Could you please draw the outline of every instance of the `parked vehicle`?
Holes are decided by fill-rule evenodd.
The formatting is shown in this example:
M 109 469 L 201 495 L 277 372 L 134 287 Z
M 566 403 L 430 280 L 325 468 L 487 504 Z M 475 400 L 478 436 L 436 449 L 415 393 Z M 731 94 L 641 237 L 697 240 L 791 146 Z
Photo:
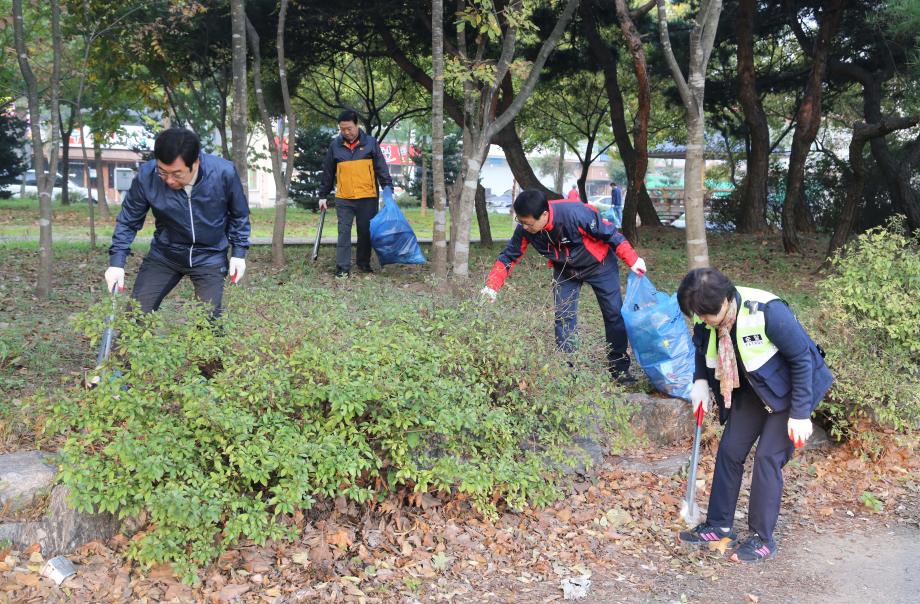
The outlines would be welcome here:
M 705 213 L 704 216 L 706 230 L 721 231 L 732 231 L 736 228 L 733 223 L 722 224 L 712 221 L 709 213 Z M 683 213 L 669 224 L 671 226 L 680 229 L 686 229 L 686 214 Z
M 513 204 L 512 191 L 509 189 L 500 195 L 486 196 L 486 202 L 487 210 L 493 212 L 500 212 L 507 213 Z
M 35 169 L 30 169 L 19 176 L 17 181 L 0 188 L 1 189 L 10 193 L 13 198 L 20 198 L 23 193 L 25 196 L 38 197 L 38 189 Z M 70 179 L 68 186 L 68 192 L 70 197 L 75 200 L 85 200 L 89 197 L 95 201 L 95 193 L 86 189 L 86 188 Z M 54 187 L 52 193 L 52 199 L 57 200 L 61 198 L 64 177 L 58 173 L 56 176 Z

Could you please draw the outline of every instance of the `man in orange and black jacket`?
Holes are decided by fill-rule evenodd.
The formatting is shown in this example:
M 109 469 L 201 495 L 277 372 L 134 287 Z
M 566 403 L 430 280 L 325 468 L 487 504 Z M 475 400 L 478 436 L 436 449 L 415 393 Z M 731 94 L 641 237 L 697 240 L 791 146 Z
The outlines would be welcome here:
M 601 218 L 594 208 L 583 203 L 579 199 L 549 201 L 542 191 L 530 189 L 522 192 L 514 201 L 513 208 L 518 225 L 506 247 L 499 255 L 480 294 L 493 303 L 512 269 L 529 245 L 548 260 L 553 270 L 553 287 L 555 306 L 555 335 L 557 346 L 563 352 L 573 352 L 578 301 L 582 284 L 588 283 L 595 292 L 604 321 L 607 346 L 608 368 L 613 378 L 621 383 L 631 383 L 636 381 L 628 372 L 630 361 L 627 355 L 627 335 L 621 313 L 620 283 L 616 257 L 641 277 L 646 271 L 645 261 L 640 258 L 627 239 L 609 222 Z
M 333 140 L 326 155 L 320 191 L 320 209 L 327 209 L 326 198 L 335 186 L 335 203 L 338 222 L 338 238 L 336 252 L 336 276 L 349 276 L 351 266 L 351 225 L 356 221 L 358 238 L 356 260 L 357 268 L 363 272 L 372 272 L 370 264 L 371 245 L 370 238 L 370 222 L 378 209 L 378 182 L 392 197 L 392 182 L 385 159 L 376 140 L 358 127 L 359 118 L 354 110 L 345 110 L 338 116 L 340 135 Z

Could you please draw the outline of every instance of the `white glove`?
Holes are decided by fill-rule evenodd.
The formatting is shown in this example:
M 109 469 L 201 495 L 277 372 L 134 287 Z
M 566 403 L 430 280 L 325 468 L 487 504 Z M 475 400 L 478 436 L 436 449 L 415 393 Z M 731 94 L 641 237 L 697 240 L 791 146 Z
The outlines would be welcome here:
M 693 414 L 696 415 L 698 408 L 702 405 L 704 414 L 709 411 L 711 398 L 709 385 L 706 379 L 699 379 L 694 381 L 691 391 L 691 401 Z
M 325 198 L 321 198 L 319 201 L 319 209 L 322 210 L 326 210 L 328 206 L 328 202 Z
M 799 448 L 805 445 L 813 430 L 813 426 L 810 419 L 797 419 L 789 418 L 787 425 L 788 436 L 793 443 L 795 448 Z
M 124 268 L 111 266 L 105 271 L 104 277 L 107 284 L 107 289 L 109 293 L 113 293 L 113 289 L 117 285 L 119 293 L 124 291 L 125 273 Z
M 641 277 L 646 273 L 646 265 L 644 259 L 640 257 L 636 261 L 630 268 L 636 274 Z
M 229 273 L 232 283 L 239 283 L 242 279 L 246 270 L 246 261 L 242 258 L 231 257 L 229 263 Z
M 493 289 L 487 286 L 480 290 L 480 294 L 483 300 L 487 300 L 491 303 L 495 303 L 497 296 L 497 292 Z

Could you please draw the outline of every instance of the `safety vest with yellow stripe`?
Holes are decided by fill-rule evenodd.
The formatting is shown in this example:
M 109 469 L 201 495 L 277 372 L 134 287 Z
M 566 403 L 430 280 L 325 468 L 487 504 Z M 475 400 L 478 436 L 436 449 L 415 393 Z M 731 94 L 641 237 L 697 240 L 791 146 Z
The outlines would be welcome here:
M 736 287 L 741 299 L 738 309 L 735 330 L 741 362 L 748 373 L 757 371 L 779 351 L 769 339 L 766 333 L 765 315 L 760 306 L 779 298 L 773 294 L 763 290 L 744 287 Z M 705 357 L 707 368 L 714 369 L 718 361 L 717 341 L 718 337 L 716 329 L 707 325 L 710 335 Z M 698 317 L 694 317 L 695 322 L 704 323 Z

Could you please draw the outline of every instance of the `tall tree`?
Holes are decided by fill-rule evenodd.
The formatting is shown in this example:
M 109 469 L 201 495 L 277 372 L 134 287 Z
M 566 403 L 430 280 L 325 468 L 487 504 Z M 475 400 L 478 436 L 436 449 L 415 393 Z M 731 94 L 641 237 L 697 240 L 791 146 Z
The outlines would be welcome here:
M 50 0 L 52 40 L 52 67 L 49 84 L 50 90 L 50 113 L 51 117 L 49 158 L 46 169 L 41 128 L 41 100 L 39 92 L 39 83 L 32 69 L 26 46 L 24 20 L 22 0 L 13 0 L 12 5 L 13 12 L 15 44 L 18 62 L 25 82 L 29 111 L 33 161 L 39 193 L 39 251 L 39 268 L 35 294 L 41 298 L 48 298 L 51 291 L 53 264 L 52 219 L 52 192 L 56 178 L 60 125 L 59 96 L 62 43 L 59 0 Z
M 533 95 L 526 111 L 528 120 L 521 123 L 534 122 L 532 129 L 540 134 L 539 142 L 548 145 L 558 140 L 575 154 L 582 166 L 576 182 L 582 200 L 587 200 L 586 182 L 591 165 L 612 146 L 612 141 L 605 145 L 599 142 L 601 135 L 609 137 L 608 122 L 609 103 L 604 92 L 603 76 L 592 72 L 579 72 L 553 81 Z
M 633 155 L 627 170 L 628 188 L 623 210 L 623 230 L 627 237 L 635 243 L 639 240 L 635 217 L 643 200 L 639 193 L 644 191 L 646 174 L 648 165 L 648 140 L 649 118 L 651 107 L 651 91 L 643 40 L 633 21 L 633 17 L 627 7 L 625 0 L 615 0 L 616 12 L 626 45 L 632 57 L 637 89 L 637 103 L 633 129 Z M 654 220 L 648 220 L 647 225 L 661 224 L 655 211 Z M 652 206 L 649 199 L 643 207 Z M 645 212 L 643 219 L 652 218 Z
M 231 0 L 232 52 L 232 66 L 233 100 L 231 123 L 232 151 L 233 162 L 240 177 L 244 192 L 248 196 L 248 106 L 246 24 L 245 0 Z
M 863 192 L 865 181 L 865 171 L 863 159 L 863 153 L 865 145 L 869 140 L 903 129 L 912 127 L 920 123 L 920 116 L 883 119 L 877 124 L 868 124 L 861 122 L 854 124 L 849 150 L 848 184 L 846 198 L 829 244 L 826 256 L 825 266 L 836 251 L 847 242 L 857 220 L 859 207 L 863 198 Z
M 432 169 L 434 193 L 434 211 L 432 245 L 432 262 L 435 275 L 441 278 L 447 277 L 446 206 L 446 191 L 444 173 L 444 73 L 443 0 L 433 0 L 432 5 L 432 153 Z
M 410 32 L 415 29 L 415 23 L 390 24 L 378 16 L 374 21 L 374 28 L 386 48 L 388 56 L 415 81 L 431 92 L 433 83 L 431 78 L 425 70 L 419 67 L 407 48 L 411 48 L 413 40 L 402 42 L 397 39 L 397 33 L 403 37 L 411 37 Z M 516 127 L 515 120 L 510 120 L 504 127 L 495 133 L 491 142 L 502 148 L 516 182 L 524 188 L 533 188 L 544 191 L 550 197 L 558 197 L 559 193 L 551 191 L 541 183 L 526 156 L 523 143 Z M 445 92 L 444 99 L 445 113 L 461 128 L 465 128 L 465 117 L 463 113 L 463 100 Z M 509 73 L 506 82 L 502 82 L 499 102 L 506 107 L 514 101 L 515 94 Z M 451 58 L 457 59 L 457 45 L 445 44 L 445 48 Z M 421 11 L 413 11 L 414 18 L 419 20 L 418 26 L 431 27 L 427 20 L 422 20 Z M 454 24 L 456 18 L 449 21 Z
M 705 163 L 705 129 L 704 98 L 707 67 L 712 50 L 722 6 L 721 0 L 703 0 L 690 32 L 688 77 L 685 79 L 671 46 L 666 7 L 664 0 L 657 0 L 659 33 L 666 60 L 686 111 L 687 141 L 684 171 L 684 196 L 686 215 L 687 252 L 689 269 L 709 266 L 708 246 L 705 232 L 703 179 Z
M 803 48 L 812 57 L 813 61 L 803 96 L 796 114 L 796 125 L 791 146 L 782 214 L 782 233 L 784 250 L 790 254 L 801 254 L 802 250 L 798 234 L 805 210 L 803 196 L 804 171 L 808 153 L 816 137 L 821 121 L 822 88 L 826 72 L 830 47 L 842 17 L 844 0 L 827 0 L 825 8 L 818 17 L 819 28 L 814 41 L 805 39 L 798 16 L 794 11 L 790 11 L 790 24 L 799 38 Z
M 766 211 L 770 148 L 770 135 L 768 121 L 757 88 L 754 55 L 754 28 L 757 0 L 739 0 L 736 19 L 738 91 L 750 142 L 747 152 L 746 170 L 743 185 L 741 205 L 737 223 L 737 231 L 745 233 L 758 233 L 767 230 Z
M 293 171 L 293 148 L 289 154 L 286 152 L 285 137 L 294 135 L 296 131 L 296 116 L 291 105 L 285 56 L 284 37 L 288 4 L 288 0 L 280 0 L 276 34 L 276 49 L 279 79 L 283 104 L 283 113 L 277 131 L 273 127 L 270 114 L 267 107 L 262 83 L 260 37 L 252 23 L 247 19 L 247 32 L 253 55 L 253 74 L 256 97 L 264 131 L 267 138 L 272 164 L 272 172 L 276 187 L 275 212 L 272 241 L 272 264 L 277 267 L 284 266 L 284 236 L 287 206 L 289 202 L 289 189 Z
M 639 237 L 635 218 L 637 214 L 644 225 L 652 226 L 661 224 L 645 186 L 645 175 L 647 168 L 647 139 L 644 147 L 640 147 L 641 137 L 634 147 L 626 117 L 626 102 L 619 81 L 619 58 L 617 53 L 605 40 L 600 29 L 600 18 L 608 11 L 595 0 L 585 4 L 582 13 L 582 32 L 588 43 L 592 55 L 605 75 L 605 87 L 610 105 L 611 126 L 618 150 L 627 172 L 627 179 L 632 179 L 628 188 L 637 188 L 637 197 L 630 197 L 629 190 L 624 206 L 623 232 L 632 241 L 637 242 Z M 639 76 L 640 72 L 645 71 L 644 66 L 638 62 L 642 56 L 633 48 L 633 34 L 624 32 L 634 60 L 634 72 Z M 628 14 L 631 21 L 644 16 L 656 4 L 652 1 Z M 643 97 L 643 104 L 637 107 L 636 115 L 640 117 L 650 111 L 650 99 L 646 104 Z M 642 131 L 641 121 L 637 126 Z M 640 79 L 639 88 L 644 87 Z
M 500 14 L 489 0 L 467 4 L 462 0 L 458 0 L 458 55 L 463 68 L 470 70 L 464 80 L 464 134 L 462 187 L 460 196 L 453 264 L 454 275 L 462 279 L 469 277 L 469 247 L 471 222 L 480 170 L 494 135 L 508 125 L 518 114 L 537 83 L 546 60 L 560 39 L 580 0 L 568 0 L 553 29 L 544 40 L 536 59 L 513 102 L 497 116 L 495 110 L 500 89 L 511 67 L 521 26 L 529 23 L 523 0 L 511 0 Z M 482 62 L 487 46 L 498 39 L 500 43 L 499 56 L 494 65 L 485 67 Z M 466 25 L 473 29 L 476 42 L 475 52 L 468 52 Z

